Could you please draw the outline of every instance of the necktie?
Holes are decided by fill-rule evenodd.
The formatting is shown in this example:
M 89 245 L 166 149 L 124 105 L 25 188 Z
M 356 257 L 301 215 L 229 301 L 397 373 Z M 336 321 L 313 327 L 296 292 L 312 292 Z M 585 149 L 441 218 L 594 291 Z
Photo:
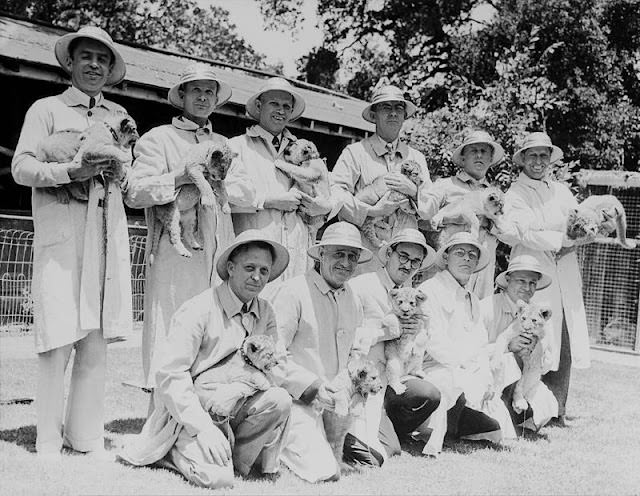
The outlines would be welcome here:
M 87 113 L 88 117 L 92 117 L 93 113 L 91 109 L 95 106 L 95 103 L 96 101 L 94 97 L 90 97 L 89 104 L 89 109 Z
M 197 129 L 196 130 L 195 134 L 196 142 L 200 143 L 202 137 L 206 137 L 210 134 L 210 130 L 207 128 L 202 127 Z
M 242 306 L 241 313 L 241 321 L 244 328 L 250 335 L 253 330 L 253 320 L 252 315 L 249 311 L 250 304 L 246 303 Z
M 388 154 L 391 155 L 392 159 L 395 155 L 395 148 L 393 144 L 394 143 L 386 143 L 385 146 L 386 149 Z
M 274 136 L 272 140 L 272 143 L 276 151 L 279 151 L 280 143 L 278 136 Z

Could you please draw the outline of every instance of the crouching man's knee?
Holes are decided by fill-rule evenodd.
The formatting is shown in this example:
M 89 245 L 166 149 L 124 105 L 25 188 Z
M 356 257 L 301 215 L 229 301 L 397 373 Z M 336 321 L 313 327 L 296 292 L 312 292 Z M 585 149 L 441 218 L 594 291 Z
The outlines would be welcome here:
M 279 423 L 285 420 L 289 417 L 291 411 L 292 401 L 291 397 L 287 391 L 279 387 L 272 387 L 262 393 L 262 397 L 259 405 L 256 404 L 257 413 L 269 417 L 270 420 L 275 423 Z

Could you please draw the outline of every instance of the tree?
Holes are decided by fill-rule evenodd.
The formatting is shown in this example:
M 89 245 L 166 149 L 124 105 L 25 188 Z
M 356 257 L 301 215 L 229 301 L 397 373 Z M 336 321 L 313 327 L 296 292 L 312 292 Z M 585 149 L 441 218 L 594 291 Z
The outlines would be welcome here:
M 422 79 L 446 70 L 450 39 L 450 31 L 467 20 L 471 9 L 479 0 L 318 0 L 318 16 L 325 35 L 323 48 L 341 54 L 341 71 L 347 74 L 347 82 L 341 89 L 348 86 L 358 93 L 366 93 L 371 89 L 361 86 L 371 81 L 374 85 L 381 75 L 388 75 L 393 82 L 402 82 L 405 87 L 412 88 L 415 78 Z M 259 0 L 268 28 L 294 31 L 301 18 L 302 0 Z M 372 54 L 377 59 L 375 64 L 368 63 Z
M 13 13 L 75 30 L 86 24 L 98 25 L 107 31 L 116 40 L 176 51 L 181 53 L 259 69 L 279 69 L 265 65 L 264 55 L 256 52 L 238 33 L 235 25 L 229 21 L 229 12 L 217 6 L 201 8 L 195 0 L 112 0 L 108 2 L 100 0 L 57 0 L 45 2 L 34 0 L 1 0 L 0 9 Z

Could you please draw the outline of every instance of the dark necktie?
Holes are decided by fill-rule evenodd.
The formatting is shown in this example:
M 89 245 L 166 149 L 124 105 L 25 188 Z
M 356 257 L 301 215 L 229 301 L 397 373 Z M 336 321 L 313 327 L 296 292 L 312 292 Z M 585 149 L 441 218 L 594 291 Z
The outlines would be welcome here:
M 196 129 L 195 136 L 197 144 L 198 143 L 202 142 L 201 138 L 207 136 L 211 133 L 210 132 L 209 128 L 203 127 Z M 206 142 L 206 137 L 205 140 Z
M 89 110 L 87 114 L 90 118 L 93 114 L 93 113 L 91 109 L 95 106 L 96 100 L 94 97 L 90 97 L 89 104 Z
M 274 136 L 272 140 L 272 143 L 276 151 L 279 151 L 280 143 L 278 136 Z

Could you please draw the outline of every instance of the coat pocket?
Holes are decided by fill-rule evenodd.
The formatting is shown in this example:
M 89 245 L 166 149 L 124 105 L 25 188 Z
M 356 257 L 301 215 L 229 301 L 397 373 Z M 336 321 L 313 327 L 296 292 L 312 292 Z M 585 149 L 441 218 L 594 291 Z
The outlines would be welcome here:
M 38 192 L 39 199 L 34 195 L 33 221 L 34 227 L 34 245 L 40 247 L 52 246 L 63 243 L 71 237 L 72 231 L 70 209 L 70 204 L 65 204 L 58 202 L 54 196 L 45 192 Z

